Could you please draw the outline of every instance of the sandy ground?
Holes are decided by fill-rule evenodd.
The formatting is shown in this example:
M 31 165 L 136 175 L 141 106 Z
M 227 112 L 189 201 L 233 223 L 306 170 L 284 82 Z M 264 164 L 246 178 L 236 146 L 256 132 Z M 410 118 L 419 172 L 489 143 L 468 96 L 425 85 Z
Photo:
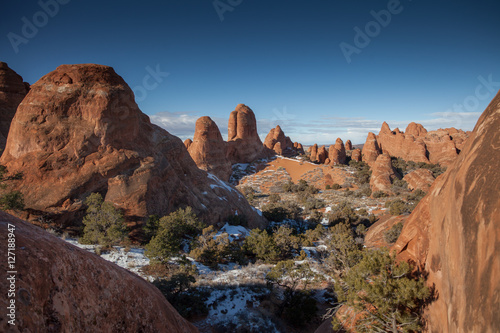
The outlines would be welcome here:
M 278 157 L 274 160 L 260 164 L 256 167 L 257 172 L 242 179 L 240 184 L 247 185 L 256 186 L 260 188 L 261 192 L 266 193 L 272 185 L 281 182 L 285 182 L 291 179 L 295 184 L 301 179 L 305 180 L 310 184 L 320 189 L 324 189 L 328 185 L 332 185 L 336 183 L 342 185 L 352 177 L 352 173 L 341 167 L 333 167 L 325 165 L 320 165 L 298 160 Z

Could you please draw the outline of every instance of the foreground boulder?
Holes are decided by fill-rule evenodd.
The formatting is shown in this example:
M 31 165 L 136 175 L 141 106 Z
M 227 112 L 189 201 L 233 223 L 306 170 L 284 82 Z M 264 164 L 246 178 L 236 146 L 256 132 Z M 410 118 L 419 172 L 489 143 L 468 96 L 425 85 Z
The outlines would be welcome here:
M 9 224 L 15 227 L 16 254 L 19 259 L 15 262 L 16 278 L 16 311 L 15 326 L 10 326 L 4 313 L 0 322 L 0 331 L 5 332 L 171 332 L 197 332 L 197 329 L 178 314 L 156 287 L 142 278 L 93 254 L 69 244 L 33 225 L 0 211 L 1 244 L 7 244 L 7 229 Z M 1 297 L 0 303 L 4 312 L 8 305 L 8 297 Z M 6 259 L 0 265 L 3 272 L 9 271 Z M 4 291 L 8 290 L 7 281 L 4 277 L 0 284 Z
M 23 81 L 22 77 L 17 74 L 16 72 L 9 68 L 7 64 L 3 62 L 0 62 L 0 149 L 4 149 L 11 122 L 16 112 L 18 106 L 29 91 L 29 84 Z
M 413 171 L 405 175 L 403 178 L 408 184 L 408 188 L 411 190 L 419 189 L 423 191 L 427 192 L 435 179 L 432 172 L 430 170 L 421 168 Z
M 424 314 L 429 332 L 500 332 L 500 318 L 498 311 L 500 304 L 500 175 L 500 95 L 499 92 L 479 119 L 463 150 L 445 173 L 436 179 L 428 194 L 419 204 L 409 217 L 395 246 L 400 258 L 406 260 L 413 260 L 428 273 L 428 286 L 435 286 L 437 299 L 429 305 Z
M 209 117 L 205 116 L 198 119 L 196 123 L 195 132 L 193 139 L 191 143 L 185 141 L 183 145 L 188 146 L 188 150 L 195 163 L 199 168 L 215 175 L 221 180 L 228 181 L 232 171 L 230 162 L 226 157 L 226 143 L 223 139 L 216 123 Z
M 181 140 L 150 122 L 149 117 L 142 113 L 135 102 L 132 91 L 122 78 L 110 67 L 90 64 L 77 65 L 62 65 L 36 82 L 29 93 L 20 105 L 11 126 L 5 150 L 0 161 L 12 174 L 23 173 L 23 179 L 9 181 L 8 186 L 23 193 L 30 220 L 43 216 L 63 225 L 71 225 L 80 219 L 85 208 L 83 202 L 91 192 L 100 192 L 105 199 L 123 210 L 128 221 L 140 221 L 152 214 L 163 216 L 181 207 L 190 206 L 208 224 L 222 223 L 224 219 L 236 213 L 245 215 L 252 227 L 261 226 L 262 219 L 237 190 L 197 167 Z

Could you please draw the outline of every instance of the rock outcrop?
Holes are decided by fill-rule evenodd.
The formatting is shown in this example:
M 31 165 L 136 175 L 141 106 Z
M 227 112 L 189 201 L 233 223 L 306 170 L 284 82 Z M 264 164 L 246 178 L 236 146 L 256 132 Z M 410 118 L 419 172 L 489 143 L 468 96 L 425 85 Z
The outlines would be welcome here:
M 243 104 L 239 104 L 230 114 L 228 126 L 228 142 L 227 157 L 231 164 L 240 163 L 250 163 L 260 158 L 269 156 L 258 135 L 257 130 L 256 118 L 252 110 L 247 106 Z
M 427 284 L 435 287 L 437 299 L 426 308 L 424 314 L 429 332 L 500 332 L 500 317 L 497 312 L 500 307 L 500 191 L 500 131 L 500 94 L 499 92 L 481 116 L 461 152 L 445 173 L 437 178 L 426 197 L 422 199 L 407 221 L 394 248 L 399 254 L 400 259 L 412 259 L 428 273 Z
M 351 140 L 347 140 L 345 144 L 345 150 L 353 150 L 352 144 Z
M 23 81 L 22 77 L 8 67 L 6 63 L 0 61 L 0 149 L 4 149 L 11 122 L 16 112 L 18 106 L 29 91 L 29 84 Z
M 365 143 L 362 150 L 362 161 L 363 161 L 369 165 L 370 167 L 374 164 L 381 152 L 380 148 L 378 144 L 377 138 L 375 134 L 371 132 L 369 132 Z
M 315 145 L 309 147 L 310 159 L 313 162 L 317 162 L 318 160 L 318 156 L 317 158 L 318 152 L 318 146 L 317 144 L 313 144 Z
M 224 181 L 228 181 L 230 177 L 232 170 L 230 161 L 226 157 L 226 143 L 223 139 L 216 123 L 209 117 L 205 116 L 198 119 L 195 128 L 195 132 L 192 143 L 189 146 L 188 150 L 195 163 L 199 168 L 215 175 L 220 179 Z
M 273 150 L 276 154 L 290 157 L 299 154 L 303 153 L 302 145 L 296 142 L 294 143 L 289 137 L 285 135 L 283 131 L 279 125 L 277 125 L 276 128 L 271 129 L 266 137 L 264 142 L 264 146 L 270 150 Z
M 329 152 L 330 164 L 332 165 L 345 164 L 346 160 L 346 150 L 343 141 L 339 138 L 337 138 L 335 145 L 329 147 Z
M 391 189 L 392 181 L 397 178 L 394 168 L 392 166 L 391 157 L 387 154 L 382 154 L 377 157 L 376 161 L 372 167 L 372 174 L 370 180 L 370 187 L 372 192 L 381 191 L 387 193 L 391 193 Z
M 222 223 L 225 218 L 237 212 L 246 215 L 251 226 L 261 225 L 262 219 L 236 189 L 201 170 L 195 164 L 181 140 L 150 122 L 149 117 L 142 113 L 135 102 L 132 91 L 122 78 L 110 67 L 90 64 L 77 65 L 62 65 L 36 82 L 19 107 L 11 126 L 5 150 L 0 160 L 0 164 L 5 165 L 10 173 L 23 173 L 23 180 L 10 180 L 8 186 L 22 192 L 31 219 L 43 215 L 63 225 L 71 225 L 80 219 L 84 210 L 83 201 L 91 192 L 100 192 L 105 199 L 123 210 L 128 221 L 139 221 L 152 214 L 163 216 L 183 206 L 190 206 L 208 224 Z M 246 132 L 239 134 L 246 138 Z
M 328 153 L 325 146 L 323 145 L 318 149 L 317 156 L 317 160 L 320 164 L 324 164 L 326 160 L 327 158 L 328 160 Z
M 427 192 L 435 179 L 432 172 L 430 170 L 421 168 L 406 174 L 403 178 L 408 184 L 408 188 L 411 190 L 419 189 Z
M 407 161 L 439 164 L 443 166 L 448 166 L 455 160 L 468 136 L 466 132 L 452 128 L 448 129 L 442 129 L 428 132 L 421 124 L 417 124 L 413 122 L 408 125 L 404 133 L 396 129 L 392 132 L 388 124 L 384 122 L 379 133 L 376 137 L 376 142 L 380 151 L 394 157 L 399 157 Z M 367 157 L 367 161 L 373 161 L 373 151 L 377 151 L 375 150 L 372 142 L 366 149 L 370 152 L 371 156 Z M 373 141 L 373 135 L 368 134 L 367 143 Z
M 362 160 L 362 157 L 361 150 L 357 148 L 358 149 L 354 149 L 351 154 L 351 160 L 357 161 L 358 162 Z
M 189 148 L 191 145 L 193 141 L 192 140 L 188 138 L 188 140 L 187 138 L 184 142 L 184 146 L 185 144 L 186 149 L 190 149 Z
M 16 273 L 16 311 L 15 326 L 10 326 L 4 313 L 0 325 L 0 331 L 7 332 L 171 332 L 185 333 L 198 331 L 195 327 L 180 316 L 156 287 L 142 278 L 85 250 L 80 249 L 61 240 L 37 227 L 0 211 L 1 243 L 7 244 L 8 224 L 15 226 L 16 255 L 23 260 L 16 260 L 15 267 Z M 0 303 L 4 312 L 8 305 L 8 297 L 1 297 Z M 3 260 L 0 265 L 3 272 L 11 271 L 7 266 L 7 260 Z M 2 290 L 8 290 L 7 280 L 3 278 L 0 283 Z

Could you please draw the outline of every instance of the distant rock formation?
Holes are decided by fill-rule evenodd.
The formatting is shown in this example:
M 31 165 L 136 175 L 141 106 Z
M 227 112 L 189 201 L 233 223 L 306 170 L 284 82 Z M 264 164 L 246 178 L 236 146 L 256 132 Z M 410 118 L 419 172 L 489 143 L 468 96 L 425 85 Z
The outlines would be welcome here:
M 500 91 L 480 117 L 473 131 L 459 155 L 444 174 L 437 178 L 426 197 L 422 199 L 405 224 L 401 234 L 394 248 L 399 254 L 399 258 L 403 260 L 411 259 L 418 264 L 428 273 L 427 284 L 436 288 L 437 299 L 426 307 L 424 315 L 429 332 L 500 332 L 500 317 L 497 312 L 500 307 L 500 172 Z
M 392 166 L 391 157 L 387 154 L 380 154 L 375 162 L 372 167 L 372 174 L 370 178 L 370 187 L 373 192 L 382 191 L 388 194 L 392 192 L 391 189 L 392 181 L 397 178 L 397 174 Z
M 17 108 L 28 92 L 29 90 L 29 84 L 23 81 L 22 77 L 8 67 L 6 63 L 0 61 L 0 149 L 4 150 L 11 122 L 16 112 Z
M 349 150 L 347 151 L 353 150 L 352 144 L 351 140 L 347 140 L 345 144 L 345 150 Z
M 313 162 L 317 162 L 318 160 L 318 156 L 317 158 L 318 152 L 318 146 L 317 144 L 313 144 L 315 145 L 309 147 L 310 159 Z
M 357 148 L 358 149 L 354 149 L 351 154 L 351 160 L 353 160 L 359 162 L 363 159 L 362 158 L 361 150 Z
M 35 226 L 9 215 L 0 211 L 0 242 L 7 245 L 7 228 L 9 223 L 15 226 L 16 255 L 23 260 L 16 260 L 16 327 L 8 324 L 6 315 L 0 322 L 0 331 L 5 332 L 162 332 L 182 333 L 199 332 L 194 326 L 180 316 L 156 287 L 142 278 L 87 251 L 78 248 L 65 242 Z M 8 305 L 8 297 L 1 297 L 0 302 L 2 309 L 6 309 Z M 3 260 L 0 264 L 3 273 L 12 270 L 7 267 L 7 261 Z M 2 290 L 8 290 L 7 280 L 3 278 L 0 283 Z
M 286 136 L 279 125 L 277 125 L 276 128 L 271 129 L 266 137 L 264 142 L 264 146 L 269 149 L 274 151 L 276 154 L 290 157 L 299 154 L 303 154 L 304 152 L 301 144 L 296 142 L 294 144 L 290 138 L 291 137 Z
M 228 125 L 228 142 L 227 157 L 231 164 L 240 163 L 250 163 L 260 158 L 269 156 L 258 135 L 255 115 L 249 107 L 243 104 L 239 104 L 234 111 L 231 112 Z
M 328 153 L 324 145 L 322 145 L 318 150 L 317 156 L 317 160 L 320 164 L 324 164 L 325 162 L 328 157 Z
M 375 134 L 371 132 L 369 132 L 365 143 L 363 147 L 362 154 L 362 161 L 366 162 L 370 167 L 374 164 L 381 152 L 380 148 L 378 144 L 377 138 Z
M 189 148 L 193 142 L 192 140 L 188 138 L 188 140 L 187 138 L 184 142 L 184 146 L 185 144 L 186 149 L 190 149 Z
M 335 145 L 329 147 L 329 154 L 330 164 L 332 165 L 345 164 L 346 162 L 346 150 L 343 141 L 339 138 L 337 138 Z
M 406 174 L 403 178 L 408 184 L 408 188 L 411 190 L 419 189 L 427 192 L 435 179 L 432 172 L 430 170 L 421 168 Z
M 200 118 L 196 121 L 195 132 L 193 140 L 188 149 L 189 152 L 194 161 L 199 168 L 215 175 L 221 180 L 228 181 L 232 171 L 231 163 L 226 157 L 226 143 L 223 139 L 219 130 L 215 122 L 209 117 L 205 116 Z
M 246 216 L 252 227 L 263 225 L 263 220 L 236 189 L 199 169 L 193 161 L 181 140 L 150 122 L 149 118 L 139 110 L 131 90 L 125 82 L 111 67 L 89 64 L 76 65 L 63 65 L 43 77 L 31 87 L 31 91 L 20 105 L 12 123 L 5 150 L 0 160 L 0 164 L 5 165 L 10 173 L 23 173 L 23 180 L 12 180 L 8 185 L 24 194 L 25 202 L 31 220 L 43 215 L 63 225 L 72 225 L 80 219 L 85 209 L 83 202 L 91 192 L 100 192 L 106 200 L 123 209 L 128 221 L 140 221 L 152 214 L 163 216 L 181 207 L 190 206 L 208 224 L 218 224 L 237 212 Z M 248 137 L 247 133 L 238 127 L 239 135 L 244 138 Z
M 407 161 L 439 164 L 443 166 L 448 166 L 455 160 L 469 134 L 461 130 L 457 130 L 453 128 L 428 132 L 421 124 L 417 124 L 413 122 L 408 125 L 404 133 L 396 129 L 392 132 L 388 124 L 384 122 L 378 135 L 376 136 L 372 133 L 368 134 L 367 140 L 363 149 L 364 161 L 371 165 L 374 161 L 376 155 L 383 152 L 395 157 L 399 157 Z

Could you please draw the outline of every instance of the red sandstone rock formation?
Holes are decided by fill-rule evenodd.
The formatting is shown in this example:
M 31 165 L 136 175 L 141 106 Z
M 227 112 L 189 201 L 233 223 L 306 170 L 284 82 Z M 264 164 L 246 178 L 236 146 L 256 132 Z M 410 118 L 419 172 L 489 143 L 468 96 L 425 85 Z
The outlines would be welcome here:
M 370 132 L 369 132 L 365 143 L 363 147 L 362 154 L 362 160 L 368 164 L 368 165 L 373 166 L 377 158 L 381 153 L 380 147 L 379 147 L 378 143 L 377 138 L 374 133 Z
M 11 122 L 14 116 L 18 106 L 29 91 L 29 84 L 23 81 L 22 77 L 17 74 L 16 72 L 9 68 L 7 64 L 3 62 L 0 62 L 0 149 L 4 149 Z
M 427 192 L 435 179 L 431 171 L 427 169 L 418 169 L 411 172 L 404 176 L 403 178 L 408 184 L 408 188 L 411 190 L 419 189 Z
M 244 104 L 239 104 L 234 111 L 231 112 L 228 125 L 228 142 L 227 157 L 231 164 L 240 163 L 249 163 L 269 155 L 262 143 L 257 133 L 256 119 L 252 110 Z
M 449 129 L 433 131 L 428 132 L 421 124 L 410 123 L 404 133 L 400 132 L 398 129 L 391 131 L 388 124 L 384 122 L 380 131 L 376 137 L 378 145 L 381 151 L 395 157 L 399 157 L 407 161 L 433 163 L 448 166 L 456 159 L 468 135 L 467 133 L 460 130 L 453 129 Z M 372 136 L 368 135 L 367 142 L 373 140 Z M 373 151 L 373 144 L 366 149 Z M 374 160 L 372 155 L 369 160 Z
M 318 145 L 316 144 L 312 145 L 314 146 L 309 147 L 310 159 L 313 163 L 314 162 L 318 161 L 318 156 L 317 158 L 318 152 Z
M 353 150 L 353 149 L 352 145 L 351 140 L 347 140 L 345 144 L 345 150 Z
M 359 149 L 354 149 L 351 154 L 351 160 L 357 161 L 358 162 L 362 160 L 361 150 Z
M 377 157 L 376 161 L 372 167 L 372 174 L 370 180 L 370 187 L 372 192 L 381 191 L 387 193 L 391 193 L 391 185 L 393 180 L 397 178 L 397 176 L 392 166 L 391 157 L 387 154 L 382 154 Z
M 345 164 L 346 160 L 346 150 L 343 141 L 339 138 L 337 138 L 334 148 L 337 152 L 334 152 L 335 156 L 334 158 L 330 157 L 330 163 L 333 164 Z
M 61 224 L 75 224 L 84 212 L 83 201 L 92 192 L 101 192 L 106 200 L 123 209 L 128 221 L 140 220 L 152 214 L 163 216 L 183 206 L 190 206 L 206 223 L 217 224 L 236 212 L 246 215 L 251 225 L 256 226 L 261 225 L 262 220 L 244 198 L 236 189 L 198 169 L 180 139 L 151 123 L 148 117 L 139 110 L 131 90 L 125 82 L 111 67 L 89 64 L 59 66 L 56 70 L 46 75 L 33 85 L 15 115 L 0 164 L 5 165 L 10 173 L 22 172 L 23 180 L 12 180 L 8 185 L 24 194 L 26 206 L 33 219 L 40 215 L 44 215 Z
M 298 142 L 293 143 L 290 138 L 291 137 L 286 136 L 279 125 L 275 128 L 271 129 L 266 138 L 264 142 L 264 146 L 269 149 L 274 151 L 277 155 L 293 156 L 304 152 L 302 146 Z
M 317 156 L 317 160 L 320 164 L 324 164 L 326 160 L 328 157 L 328 153 L 326 150 L 325 146 L 323 144 L 318 150 Z
M 424 314 L 429 332 L 500 332 L 500 317 L 497 312 L 500 306 L 500 172 L 500 98 L 499 92 L 479 119 L 463 150 L 444 174 L 437 178 L 427 195 L 410 215 L 394 248 L 398 251 L 400 259 L 411 259 L 421 266 L 428 274 L 427 285 L 436 287 L 437 299 L 426 308 Z
M 377 136 L 377 141 L 381 151 L 395 157 L 400 157 L 407 161 L 422 162 L 428 163 L 426 147 L 422 138 L 416 138 L 412 135 L 405 135 L 404 133 L 391 131 L 387 123 L 385 121 L 382 126 L 381 130 Z
M 187 138 L 184 142 L 184 146 L 185 144 L 186 149 L 190 149 L 189 148 L 193 141 L 192 140 L 188 138 L 188 140 Z
M 35 226 L 0 211 L 0 242 L 7 245 L 7 224 L 15 225 L 16 254 L 20 260 L 16 260 L 16 327 L 8 324 L 5 316 L 0 322 L 0 331 L 7 332 L 173 332 L 184 333 L 199 332 L 195 327 L 180 316 L 155 286 L 142 278 L 91 253 L 69 244 Z M 1 307 L 5 310 L 9 304 L 6 294 L 0 300 Z M 7 267 L 7 260 L 2 260 L 0 266 L 3 273 L 12 270 Z M 7 281 L 4 276 L 0 283 L 2 290 L 8 291 Z
M 300 154 L 305 154 L 305 152 L 302 144 L 297 142 L 295 142 L 294 145 L 294 147 L 297 153 Z
M 205 116 L 198 119 L 196 123 L 195 132 L 192 142 L 188 149 L 191 156 L 199 168 L 215 175 L 221 180 L 228 181 L 231 175 L 232 170 L 230 161 L 226 157 L 226 143 L 223 139 L 219 130 L 215 122 L 209 117 Z

